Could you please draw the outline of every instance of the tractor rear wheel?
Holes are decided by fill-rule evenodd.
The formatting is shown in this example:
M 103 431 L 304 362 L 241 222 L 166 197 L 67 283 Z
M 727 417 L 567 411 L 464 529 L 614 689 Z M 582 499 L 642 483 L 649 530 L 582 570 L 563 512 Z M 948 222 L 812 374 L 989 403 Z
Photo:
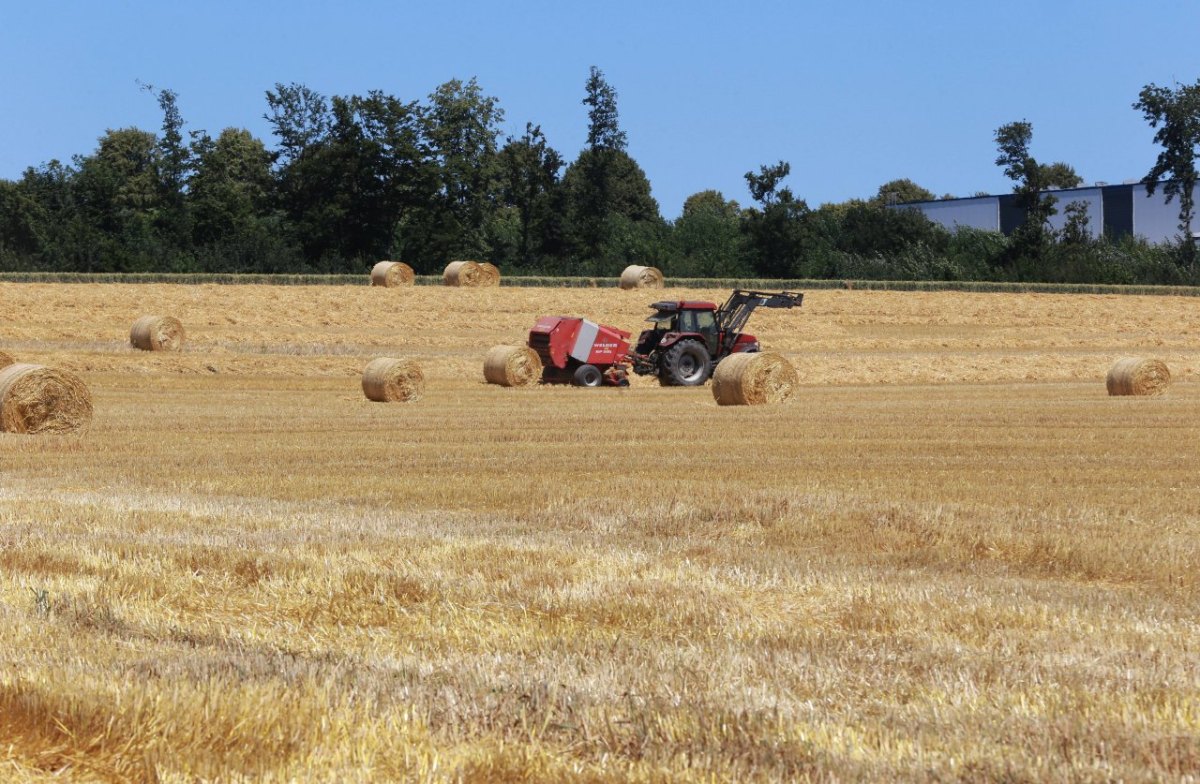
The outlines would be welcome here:
M 574 371 L 572 383 L 577 386 L 588 387 L 597 387 L 601 386 L 603 379 L 602 373 L 596 366 L 589 364 L 583 364 Z
M 664 354 L 661 361 L 659 376 L 660 383 L 664 385 L 683 386 L 702 386 L 709 378 L 712 368 L 712 362 L 706 347 L 696 340 L 685 340 L 672 345 Z

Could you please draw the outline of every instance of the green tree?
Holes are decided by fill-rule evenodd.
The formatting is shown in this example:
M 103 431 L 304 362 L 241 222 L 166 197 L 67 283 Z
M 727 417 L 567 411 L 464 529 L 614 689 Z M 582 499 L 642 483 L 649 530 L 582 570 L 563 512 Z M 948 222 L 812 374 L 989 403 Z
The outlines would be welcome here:
M 1088 245 L 1092 240 L 1091 230 L 1090 226 L 1091 222 L 1087 202 L 1083 201 L 1071 201 L 1065 205 L 1064 210 L 1066 220 L 1060 235 L 1063 242 L 1072 245 Z
M 582 102 L 588 106 L 589 128 L 587 142 L 589 149 L 625 150 L 627 142 L 626 133 L 619 128 L 616 90 L 607 83 L 601 70 L 595 66 L 591 66 L 586 86 L 586 96 Z
M 328 103 L 327 115 L 318 121 L 324 135 L 310 137 L 303 148 L 281 147 L 283 167 L 279 172 L 278 189 L 295 239 L 301 248 L 309 269 L 320 272 L 346 272 L 356 269 L 354 255 L 365 243 L 360 231 L 363 217 L 357 210 L 363 201 L 369 199 L 376 184 L 364 162 L 361 128 L 356 125 L 352 108 L 346 98 L 335 96 Z
M 488 255 L 487 228 L 498 206 L 500 178 L 497 156 L 498 150 L 499 126 L 504 117 L 497 98 L 485 95 L 473 77 L 467 82 L 452 80 L 440 85 L 429 97 L 426 129 L 436 180 L 434 197 L 420 216 L 425 228 L 419 254 L 439 267 L 454 257 L 479 257 Z M 411 233 L 416 225 L 410 220 L 408 229 Z
M 1045 191 L 1057 187 L 1074 187 L 1082 181 L 1071 167 L 1064 163 L 1040 164 L 1029 152 L 1032 135 L 1032 124 L 1026 121 L 1008 123 L 995 131 L 995 139 L 999 153 L 995 164 L 1004 167 L 1004 174 L 1013 181 L 1017 204 L 1024 212 L 1024 220 L 1015 232 L 1006 261 L 1012 273 L 1020 277 L 1023 273 L 1020 268 L 1022 261 L 1039 265 L 1052 235 L 1049 225 L 1050 218 L 1057 213 L 1056 204 L 1057 198 Z
M 590 107 L 588 145 L 563 175 L 564 240 L 579 273 L 612 274 L 624 263 L 654 263 L 666 249 L 660 243 L 666 228 L 644 172 L 625 150 L 626 138 L 617 123 L 616 92 L 604 79 L 599 69 L 592 67 L 586 86 L 587 95 L 582 102 Z
M 927 248 L 937 253 L 944 252 L 948 244 L 949 234 L 939 225 L 928 219 L 920 210 L 913 208 L 891 209 L 877 204 L 860 203 L 851 207 L 843 214 L 836 244 L 839 250 L 864 256 L 878 256 L 886 258 L 894 258 L 907 251 L 917 247 Z
M 684 203 L 681 217 L 675 222 L 672 235 L 680 259 L 671 271 L 677 275 L 700 277 L 739 277 L 748 275 L 751 271 L 746 262 L 742 236 L 740 229 L 741 209 L 735 200 L 726 200 L 718 190 L 707 190 L 690 195 Z
M 174 91 L 167 89 L 158 90 L 152 85 L 142 85 L 144 90 L 155 95 L 158 104 L 163 114 L 162 133 L 158 140 L 158 145 L 160 156 L 160 177 L 164 192 L 164 200 L 182 204 L 184 191 L 187 187 L 192 165 L 191 148 L 184 143 L 183 134 L 184 121 L 178 106 L 178 96 Z
M 275 168 L 274 190 L 279 208 L 286 217 L 287 230 L 299 247 L 309 269 L 331 271 L 339 267 L 336 256 L 339 211 L 333 171 L 335 154 L 331 153 L 333 116 L 327 98 L 303 85 L 277 83 L 274 91 L 266 91 L 268 110 L 264 117 L 272 127 L 278 146 L 272 157 Z
M 371 91 L 366 97 L 353 99 L 358 122 L 362 129 L 364 143 L 369 145 L 370 167 L 378 181 L 371 207 L 373 230 L 372 251 L 393 258 L 404 258 L 418 268 L 427 259 L 421 246 L 405 247 L 397 241 L 398 228 L 409 214 L 424 214 L 435 199 L 438 183 L 437 169 L 427 134 L 427 112 L 418 102 L 405 102 L 379 91 Z M 421 271 L 433 271 L 429 266 Z
M 327 245 L 322 252 L 323 266 L 331 270 L 360 271 L 387 255 L 397 214 L 397 207 L 390 198 L 389 180 L 383 164 L 381 145 L 368 134 L 360 112 L 362 99 L 357 96 L 334 96 L 330 102 L 331 123 L 328 139 L 311 161 L 311 174 L 317 178 L 314 184 L 320 196 L 319 207 L 313 214 L 326 228 Z
M 875 197 L 871 199 L 870 203 L 878 205 L 890 205 L 913 202 L 934 201 L 936 197 L 933 192 L 926 189 L 907 178 L 902 178 L 889 181 L 880 186 Z
M 510 251 L 503 256 L 526 269 L 536 264 L 547 249 L 547 240 L 558 233 L 554 195 L 564 160 L 548 143 L 539 126 L 527 122 L 524 134 L 518 138 L 509 137 L 499 155 L 502 202 L 514 219 Z
M 161 133 L 158 139 L 158 163 L 162 208 L 156 219 L 158 230 L 171 245 L 180 250 L 186 249 L 190 243 L 190 229 L 185 196 L 194 165 L 190 146 L 184 142 L 183 129 L 185 124 L 178 106 L 178 95 L 170 89 L 159 90 L 148 84 L 142 88 L 154 95 L 163 114 Z
M 1143 180 L 1151 195 L 1161 183 L 1168 204 L 1174 196 L 1179 198 L 1179 228 L 1182 234 L 1183 260 L 1190 266 L 1195 266 L 1197 253 L 1192 227 L 1194 216 L 1194 199 L 1197 180 L 1196 158 L 1200 148 L 1200 79 L 1195 84 L 1185 85 L 1177 84 L 1175 88 L 1161 87 L 1151 83 L 1143 88 L 1133 108 L 1140 110 L 1152 129 L 1157 129 L 1153 140 L 1162 147 L 1154 165 Z M 1170 177 L 1167 181 L 1159 183 L 1164 176 Z
M 790 190 L 786 188 L 780 189 L 780 182 L 790 174 L 790 163 L 781 160 L 772 166 L 761 165 L 758 173 L 748 172 L 744 175 L 753 200 L 762 204 L 764 208 L 780 203 L 789 203 L 795 200 Z
M 1060 162 L 1050 164 L 1044 165 L 1041 174 L 1043 185 L 1049 188 L 1069 189 L 1079 187 L 1084 181 L 1070 165 Z
M 570 254 L 578 266 L 577 271 L 582 274 L 608 274 L 620 271 L 614 267 L 629 258 L 624 252 L 614 252 L 614 246 L 623 244 L 611 231 L 627 222 L 635 224 L 643 223 L 662 224 L 657 202 L 652 197 L 649 182 L 643 170 L 625 151 L 602 149 L 585 149 L 566 170 L 561 184 L 565 213 L 565 235 Z M 650 263 L 643 258 L 636 263 Z
M 7 251 L 7 265 L 11 268 L 58 270 L 89 270 L 100 264 L 100 243 L 103 239 L 95 228 L 88 226 L 81 216 L 75 197 L 75 170 L 55 160 L 38 167 L 29 167 L 9 191 L 2 206 L 3 216 L 0 220 L 0 243 Z
M 269 110 L 263 116 L 271 126 L 278 141 L 279 150 L 275 155 L 277 164 L 284 167 L 304 156 L 306 152 L 316 148 L 325 140 L 329 130 L 330 118 L 328 104 L 324 96 L 303 85 L 295 83 L 287 85 L 276 83 L 275 90 L 265 92 Z
M 197 263 L 204 272 L 284 272 L 296 267 L 295 251 L 288 250 L 285 232 L 280 231 L 280 220 L 272 208 L 273 182 L 270 166 L 272 157 L 262 142 L 245 129 L 227 128 L 214 141 L 205 134 L 199 134 L 193 139 L 192 148 L 196 168 L 190 184 L 188 202 L 192 225 L 192 250 L 201 260 Z
M 811 219 L 811 211 L 804 200 L 796 198 L 789 187 L 782 187 L 782 182 L 790 173 L 790 164 L 783 160 L 773 165 L 761 165 L 758 172 L 748 172 L 744 175 L 752 198 L 760 205 L 756 208 L 748 208 L 743 214 L 741 227 L 754 271 L 765 277 L 824 276 L 825 270 L 814 268 L 815 260 L 824 256 L 814 252 L 820 241 L 820 223 Z
M 268 92 L 269 119 L 281 146 L 276 156 L 277 192 L 290 229 L 311 270 L 355 272 L 395 251 L 419 253 L 427 247 L 430 231 L 414 232 L 417 240 L 405 247 L 397 241 L 397 228 L 410 210 L 436 214 L 438 182 L 427 136 L 426 111 L 414 103 L 405 103 L 376 91 L 365 96 L 336 96 L 328 100 L 303 86 L 277 86 L 277 92 Z
M 134 128 L 108 130 L 100 139 L 98 149 L 90 156 L 76 156 L 69 188 L 73 208 L 77 211 L 73 217 L 75 237 L 69 245 L 86 270 L 135 272 L 172 268 L 175 250 L 172 243 L 164 241 L 159 229 L 170 206 L 164 198 L 161 175 L 161 149 L 154 133 Z M 84 252 L 79 246 L 81 242 L 94 242 L 94 252 Z
M 45 222 L 44 211 L 17 182 L 0 179 L 0 270 L 28 269 L 41 248 L 39 225 Z

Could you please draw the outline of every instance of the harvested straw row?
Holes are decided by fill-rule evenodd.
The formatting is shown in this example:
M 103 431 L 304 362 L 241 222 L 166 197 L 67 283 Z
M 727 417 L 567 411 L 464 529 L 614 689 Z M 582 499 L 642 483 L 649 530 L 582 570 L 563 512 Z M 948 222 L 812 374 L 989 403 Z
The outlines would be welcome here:
M 1157 396 L 1165 393 L 1171 382 L 1171 376 L 1168 367 L 1161 361 L 1136 358 L 1122 358 L 1116 362 L 1108 372 L 1106 380 L 1107 391 L 1110 396 Z
M 490 349 L 485 356 L 484 365 L 484 377 L 488 383 L 509 387 L 537 384 L 541 379 L 543 367 L 538 352 L 527 346 L 518 346 L 498 345 Z
M 720 361 L 713 376 L 712 390 L 714 398 L 719 405 L 752 405 L 783 402 L 790 397 L 798 380 L 794 367 L 783 357 L 776 353 L 735 353 Z
M 444 284 L 449 286 L 474 287 L 484 285 L 484 273 L 480 264 L 474 261 L 451 261 L 444 270 L 443 279 Z
M 15 433 L 67 433 L 80 430 L 89 424 L 93 412 L 90 392 L 80 378 L 68 372 L 31 364 L 15 363 L 0 370 L 0 431 Z
M 482 281 L 479 285 L 485 287 L 494 287 L 500 285 L 501 275 L 499 268 L 489 262 L 482 262 L 479 264 L 482 275 Z
M 389 287 L 409 286 L 414 285 L 415 278 L 413 269 L 409 265 L 402 262 L 388 261 L 379 261 L 372 269 L 370 276 L 372 286 Z
M 0 368 L 2 368 L 15 363 L 15 358 L 9 354 L 3 351 L 0 351 Z
M 631 265 L 625 268 L 620 277 L 619 285 L 621 289 L 662 288 L 664 281 L 664 277 L 661 271 L 654 267 Z
M 424 375 L 422 369 L 415 361 L 383 357 L 372 360 L 363 371 L 362 386 L 365 396 L 370 400 L 378 402 L 410 402 L 418 400 L 424 391 Z
M 149 315 L 138 318 L 132 326 L 130 334 L 130 342 L 133 347 L 143 350 L 152 351 L 177 351 L 181 349 L 185 336 L 184 330 L 180 321 L 172 317 L 155 316 Z

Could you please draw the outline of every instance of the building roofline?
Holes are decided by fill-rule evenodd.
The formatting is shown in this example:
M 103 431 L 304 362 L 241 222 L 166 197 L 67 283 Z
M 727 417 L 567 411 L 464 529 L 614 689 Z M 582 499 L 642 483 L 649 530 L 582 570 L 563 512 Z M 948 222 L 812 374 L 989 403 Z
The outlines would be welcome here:
M 1133 182 L 1110 184 L 1096 184 L 1071 188 L 1063 188 L 1047 189 L 1041 193 L 1054 194 L 1088 190 L 1098 190 L 1130 188 L 1148 185 L 1143 179 Z M 895 207 L 904 206 L 912 206 L 958 202 L 971 200 L 996 199 L 1015 194 L 1011 193 L 992 194 L 906 202 L 899 202 L 891 206 Z M 1158 187 L 1173 181 L 1172 180 L 1160 180 L 1155 183 Z

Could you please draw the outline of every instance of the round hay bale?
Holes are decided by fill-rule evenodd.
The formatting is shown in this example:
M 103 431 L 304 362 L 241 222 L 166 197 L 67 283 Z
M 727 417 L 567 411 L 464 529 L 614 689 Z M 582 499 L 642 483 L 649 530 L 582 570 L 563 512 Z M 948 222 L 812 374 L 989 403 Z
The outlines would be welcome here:
M 2 368 L 15 363 L 15 358 L 11 355 L 4 351 L 0 350 L 0 368 Z
M 713 376 L 712 392 L 718 405 L 753 405 L 783 402 L 790 397 L 798 380 L 797 374 L 791 363 L 777 353 L 735 353 L 719 361 Z
M 372 286 L 389 287 L 409 286 L 414 285 L 415 278 L 413 269 L 409 265 L 402 262 L 388 261 L 379 261 L 372 269 L 370 276 Z
M 538 352 L 527 346 L 518 346 L 498 345 L 488 350 L 484 362 L 484 377 L 488 383 L 509 387 L 537 384 L 541 379 L 543 367 Z
M 449 286 L 472 287 L 484 285 L 484 273 L 479 263 L 472 261 L 453 261 L 445 268 L 443 278 L 444 284 Z
M 130 331 L 130 342 L 133 347 L 143 350 L 152 351 L 180 351 L 185 338 L 184 330 L 180 321 L 172 317 L 156 316 L 142 316 L 135 321 Z
M 479 285 L 483 287 L 495 287 L 500 285 L 501 275 L 499 268 L 490 262 L 481 262 L 479 265 L 482 276 L 482 281 Z
M 34 364 L 14 363 L 0 370 L 0 431 L 15 433 L 70 433 L 85 428 L 90 422 L 93 410 L 90 393 L 83 381 L 71 373 Z
M 412 402 L 418 400 L 424 391 L 424 375 L 422 369 L 415 361 L 383 357 L 372 360 L 364 370 L 362 378 L 363 392 L 368 399 L 378 402 Z
M 621 289 L 663 288 L 664 277 L 661 271 L 654 267 L 630 265 L 621 273 L 619 285 Z
M 1171 376 L 1168 367 L 1161 361 L 1136 358 L 1122 358 L 1117 361 L 1108 372 L 1106 380 L 1107 391 L 1110 396 L 1157 396 L 1165 393 L 1171 382 Z

